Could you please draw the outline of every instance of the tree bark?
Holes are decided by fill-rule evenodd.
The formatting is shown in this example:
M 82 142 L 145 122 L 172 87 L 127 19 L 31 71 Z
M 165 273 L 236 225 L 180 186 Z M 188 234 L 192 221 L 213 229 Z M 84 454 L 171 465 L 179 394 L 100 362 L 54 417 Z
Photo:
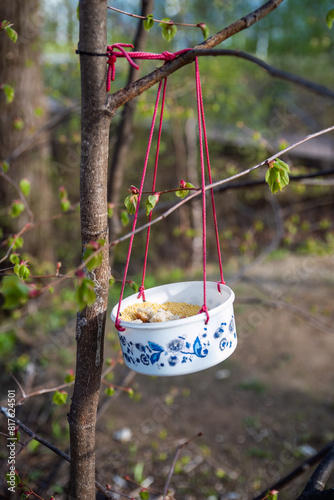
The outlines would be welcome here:
M 14 88 L 15 94 L 14 100 L 10 103 L 6 103 L 4 93 L 0 91 L 0 161 L 8 160 L 12 152 L 46 123 L 47 115 L 45 97 L 43 93 L 43 80 L 41 70 L 41 49 L 39 37 L 43 22 L 40 12 L 40 0 L 13 0 L 9 2 L 0 2 L 0 21 L 7 20 L 14 24 L 13 28 L 18 32 L 17 43 L 13 43 L 4 32 L 0 32 L 0 84 L 9 84 Z M 48 134 L 43 133 L 36 141 L 32 150 L 26 151 L 10 163 L 8 174 L 17 183 L 23 178 L 29 178 L 31 185 L 31 193 L 28 199 L 31 210 L 39 218 L 47 219 L 51 211 L 51 190 L 48 170 L 49 142 Z M 25 250 L 39 260 L 51 260 L 53 256 L 53 249 L 50 226 L 44 225 L 25 235 Z M 2 181 L 0 191 L 2 209 L 9 207 L 13 201 L 18 198 L 18 193 Z M 7 216 L 1 225 L 7 232 L 15 232 L 28 221 L 27 213 L 23 213 L 18 219 L 9 220 Z
M 74 390 L 69 416 L 71 459 L 71 498 L 83 500 L 92 500 L 95 496 L 95 428 L 103 359 L 104 332 L 107 308 L 109 271 L 107 203 L 107 175 L 109 122 L 102 110 L 106 95 L 105 87 L 106 75 L 106 62 L 104 58 L 81 55 L 81 91 L 82 95 L 81 134 L 80 197 L 82 246 L 91 241 L 105 239 L 105 244 L 101 266 L 86 274 L 94 283 L 96 299 L 93 305 L 78 313 L 76 333 L 77 347 L 76 374 Z M 89 52 L 105 52 L 107 43 L 106 30 L 107 0 L 80 0 L 80 34 L 79 49 Z

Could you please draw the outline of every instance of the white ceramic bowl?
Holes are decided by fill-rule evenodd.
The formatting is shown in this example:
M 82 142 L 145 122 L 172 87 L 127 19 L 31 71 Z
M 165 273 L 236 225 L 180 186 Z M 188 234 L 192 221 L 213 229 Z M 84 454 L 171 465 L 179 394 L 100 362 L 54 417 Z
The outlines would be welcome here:
M 237 339 L 233 309 L 234 293 L 227 285 L 220 285 L 221 293 L 217 292 L 217 282 L 207 282 L 207 305 L 210 317 L 209 322 L 205 324 L 207 314 L 203 313 L 187 318 L 157 323 L 134 323 L 121 320 L 120 325 L 126 330 L 118 332 L 124 359 L 127 366 L 133 370 L 142 374 L 160 376 L 168 376 L 186 374 L 203 370 L 221 362 L 231 355 L 237 346 Z M 162 304 L 167 301 L 180 302 L 203 306 L 203 281 L 183 282 L 164 285 L 145 290 L 146 301 Z M 136 303 L 141 304 L 143 300 L 137 298 L 137 293 L 122 300 L 121 311 L 131 304 Z M 111 318 L 115 323 L 118 304 L 112 309 Z

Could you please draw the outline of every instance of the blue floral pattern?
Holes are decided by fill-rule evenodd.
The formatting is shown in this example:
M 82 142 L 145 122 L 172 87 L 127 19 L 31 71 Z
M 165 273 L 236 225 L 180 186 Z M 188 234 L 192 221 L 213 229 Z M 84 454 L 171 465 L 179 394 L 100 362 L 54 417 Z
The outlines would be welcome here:
M 205 326 L 203 333 L 196 336 L 195 340 L 192 342 L 187 341 L 186 337 L 180 336 L 171 341 L 164 347 L 152 341 L 148 341 L 147 344 L 135 343 L 127 340 L 126 335 L 119 335 L 123 356 L 129 365 L 138 366 L 144 366 L 155 365 L 159 368 L 163 368 L 166 362 L 169 366 L 173 367 L 180 363 L 191 363 L 195 357 L 200 358 L 204 358 L 208 355 L 210 346 L 210 337 Z M 212 336 L 213 349 L 217 345 L 221 351 L 231 348 L 233 344 L 232 337 L 236 338 L 234 319 L 233 314 L 228 324 L 224 322 L 218 327 Z M 219 339 L 219 345 L 216 344 Z

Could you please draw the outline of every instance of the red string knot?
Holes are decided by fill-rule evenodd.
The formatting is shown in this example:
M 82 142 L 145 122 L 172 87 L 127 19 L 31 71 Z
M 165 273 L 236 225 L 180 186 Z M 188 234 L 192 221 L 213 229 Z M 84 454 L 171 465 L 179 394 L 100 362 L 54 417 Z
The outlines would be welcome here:
M 117 56 L 121 56 L 126 58 L 130 65 L 134 67 L 135 69 L 139 69 L 139 67 L 131 58 L 124 49 L 124 47 L 128 47 L 133 48 L 133 44 L 118 43 L 107 46 L 108 61 L 107 59 L 108 68 L 106 90 L 109 91 L 110 87 L 111 81 L 114 81 L 115 77 L 115 65 L 117 58 Z M 120 52 L 118 53 L 113 51 L 116 47 Z
M 171 53 L 167 51 L 166 51 L 161 54 L 164 58 L 165 61 L 168 62 L 174 60 L 176 56 L 174 53 Z
M 115 328 L 120 332 L 124 332 L 125 330 L 125 328 L 120 325 L 120 318 L 117 318 L 115 322 Z
M 208 310 L 206 305 L 203 305 L 198 314 L 203 313 L 203 311 L 206 315 L 206 319 L 205 324 L 207 324 L 210 318 L 209 315 Z
M 144 285 L 141 285 L 139 288 L 139 293 L 137 297 L 138 299 L 141 298 L 142 298 L 143 301 L 146 302 L 145 293 L 145 289 Z

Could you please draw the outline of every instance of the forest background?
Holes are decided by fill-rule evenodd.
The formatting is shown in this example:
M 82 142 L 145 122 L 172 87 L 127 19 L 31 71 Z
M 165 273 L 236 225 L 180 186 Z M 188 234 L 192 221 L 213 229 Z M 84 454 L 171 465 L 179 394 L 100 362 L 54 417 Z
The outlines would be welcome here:
M 111 323 L 107 325 L 107 370 L 100 408 L 100 475 L 117 489 L 134 496 L 135 487 L 123 479 L 124 473 L 139 482 L 154 477 L 157 490 L 163 486 L 177 439 L 193 437 L 200 430 L 205 434 L 179 459 L 174 487 L 182 498 L 250 498 L 269 485 L 309 451 L 316 450 L 334 438 L 328 417 L 333 404 L 328 388 L 333 379 L 326 356 L 333 344 L 328 333 L 334 315 L 328 299 L 332 280 L 334 239 L 332 182 L 333 150 L 330 134 L 290 151 L 286 158 L 293 176 L 289 188 L 273 197 L 264 181 L 264 170 L 255 171 L 232 188 L 228 185 L 217 192 L 218 215 L 225 274 L 238 291 L 236 305 L 240 320 L 240 354 L 236 360 L 202 374 L 161 383 L 141 376 L 134 379 L 119 361 L 117 336 Z M 11 12 L 1 5 L 1 18 L 11 20 L 18 32 L 17 46 L 1 32 L 1 83 L 11 84 L 19 73 L 23 79 L 14 88 L 14 96 L 2 86 L 1 119 L 1 198 L 2 256 L 7 255 L 9 235 L 21 230 L 28 221 L 36 226 L 24 236 L 24 247 L 16 250 L 22 261 L 28 260 L 31 276 L 65 273 L 81 263 L 79 215 L 80 114 L 80 82 L 78 57 L 75 53 L 78 36 L 77 4 L 68 0 L 49 2 L 32 2 L 22 24 L 15 22 L 15 1 Z M 250 62 L 230 57 L 200 59 L 200 65 L 214 179 L 230 176 L 256 164 L 287 145 L 333 124 L 332 98 L 272 77 Z M 76 309 L 81 305 L 75 284 L 67 282 L 50 294 L 41 296 L 18 307 L 5 301 L 1 327 L 0 348 L 4 392 L 22 383 L 26 393 L 39 392 L 18 409 L 20 419 L 63 449 L 68 441 L 66 417 L 68 401 L 63 388 L 42 396 L 40 388 L 68 384 L 70 395 L 75 356 L 74 335 Z M 326 87 L 333 88 L 333 35 L 325 21 L 332 2 L 316 5 L 311 1 L 286 2 L 261 22 L 229 39 L 223 48 L 245 50 L 277 68 L 294 73 Z M 198 186 L 197 146 L 194 69 L 191 65 L 174 74 L 169 80 L 158 180 L 163 189 L 174 189 L 183 178 Z M 200 208 L 196 202 L 183 207 L 153 229 L 146 286 L 201 277 Z M 139 183 L 138 173 L 143 163 L 155 96 L 151 90 L 135 100 L 133 127 L 127 135 L 128 151 L 121 169 L 110 166 L 115 175 L 109 189 L 111 240 L 130 231 L 130 223 L 123 202 L 131 185 Z M 155 2 L 154 17 L 195 24 L 204 22 L 212 33 L 259 6 L 255 1 L 213 2 Z M 26 456 L 19 471 L 25 482 L 41 494 L 64 494 L 67 486 L 66 468 L 33 439 L 24 449 Z M 276 322 L 274 314 L 250 320 L 250 301 L 267 299 L 270 284 L 270 298 L 281 307 L 296 306 L 304 320 L 294 320 L 295 349 L 271 349 L 265 334 Z M 174 52 L 201 42 L 203 32 L 198 28 L 181 27 L 169 44 L 161 36 L 161 28 L 154 26 L 145 39 L 145 51 Z M 108 42 L 132 43 L 136 34 L 138 20 L 112 11 L 108 15 Z M 278 397 L 277 407 L 289 412 L 286 421 L 274 422 L 276 395 L 287 366 L 303 380 Z M 140 279 L 145 244 L 144 234 L 136 236 L 130 271 L 132 289 Z M 304 360 L 318 348 L 312 345 L 313 329 L 325 336 L 319 340 L 324 358 L 316 363 L 320 377 L 310 373 Z M 215 419 L 215 431 L 209 431 L 208 417 L 198 414 L 191 425 L 183 406 L 195 409 L 203 392 L 208 395 L 205 411 Z M 117 281 L 122 278 L 127 242 L 115 246 L 112 252 L 112 274 Z M 112 91 L 125 85 L 130 70 L 126 61 L 118 61 Z M 17 200 L 16 185 L 26 178 L 32 189 L 26 197 L 34 220 L 24 204 Z M 111 165 L 122 114 L 118 113 L 111 124 L 110 157 Z M 223 418 L 216 396 L 223 382 L 224 398 L 232 406 Z M 213 280 L 218 273 L 214 247 L 209 246 L 209 273 Z M 163 211 L 176 200 L 172 193 L 161 200 L 154 210 Z M 115 2 L 112 6 L 132 12 L 141 8 L 132 2 Z M 116 304 L 120 288 L 116 282 L 110 290 L 110 305 Z M 315 295 L 310 298 L 309 282 L 315 275 L 319 281 Z M 140 62 L 140 75 L 156 67 L 157 63 Z M 116 436 L 125 426 L 132 431 L 129 442 Z M 289 324 L 289 319 L 279 330 L 282 345 Z M 14 266 L 4 259 L 2 275 L 8 274 Z M 301 394 L 306 408 L 294 401 L 296 388 Z M 238 422 L 223 432 L 216 429 L 234 419 Z M 315 428 L 319 413 L 324 424 L 321 433 Z M 266 419 L 252 405 L 266 407 Z M 272 381 L 264 374 L 275 364 Z M 285 293 L 277 294 L 277 280 L 281 281 Z M 214 232 L 208 217 L 209 243 Z M 13 50 L 20 51 L 11 59 L 5 56 Z M 319 398 L 316 405 L 310 404 L 316 392 Z M 276 461 L 283 452 L 290 458 Z M 104 438 L 113 442 L 106 447 Z

